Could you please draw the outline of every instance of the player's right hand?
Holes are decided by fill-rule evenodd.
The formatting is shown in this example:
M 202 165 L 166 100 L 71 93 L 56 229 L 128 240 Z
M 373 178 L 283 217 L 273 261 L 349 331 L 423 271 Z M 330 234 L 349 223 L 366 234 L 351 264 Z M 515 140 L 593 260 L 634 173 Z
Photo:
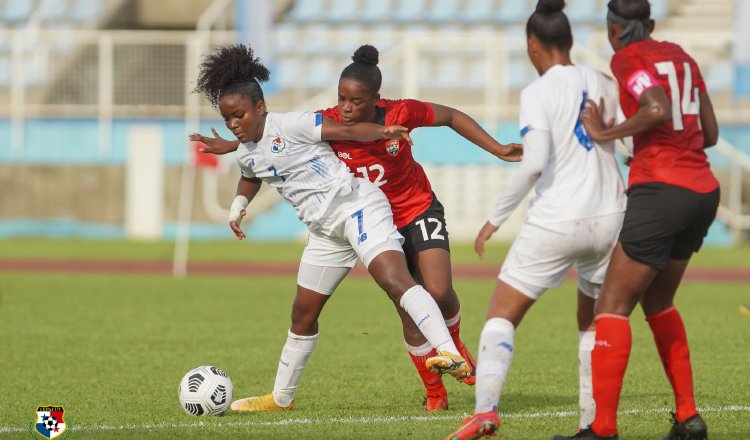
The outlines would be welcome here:
M 484 225 L 479 232 L 475 240 L 474 247 L 475 252 L 480 258 L 480 260 L 483 260 L 484 254 L 484 245 L 486 241 L 490 239 L 495 232 L 500 228 L 493 225 L 488 221 Z
M 241 230 L 240 224 L 242 219 L 246 214 L 246 210 L 242 209 L 236 219 L 231 219 L 229 223 L 230 227 L 234 233 L 236 237 L 240 240 L 244 239 L 246 237 L 245 233 Z
M 495 156 L 504 161 L 511 162 L 518 162 L 522 160 L 523 156 L 523 144 L 512 143 L 511 144 L 501 145 L 501 148 L 495 154 Z
M 188 137 L 191 141 L 203 143 L 206 146 L 199 149 L 200 152 L 221 155 L 235 151 L 236 151 L 239 145 L 239 141 L 232 141 L 222 138 L 212 126 L 211 131 L 214 136 L 213 138 L 204 136 L 199 133 L 190 133 Z

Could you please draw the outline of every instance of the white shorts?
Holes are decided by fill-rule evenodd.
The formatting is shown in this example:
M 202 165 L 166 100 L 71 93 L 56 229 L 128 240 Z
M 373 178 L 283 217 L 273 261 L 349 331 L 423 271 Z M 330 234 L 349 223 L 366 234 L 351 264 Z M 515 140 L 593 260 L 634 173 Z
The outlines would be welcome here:
M 559 286 L 575 263 L 578 276 L 578 286 L 584 294 L 593 298 L 598 297 L 615 244 L 623 221 L 624 213 L 617 213 L 604 216 L 561 222 L 550 223 L 545 225 L 537 223 L 524 223 L 506 258 L 498 277 L 531 298 L 537 300 L 546 289 Z
M 402 252 L 403 239 L 394 224 L 390 205 L 384 193 L 368 180 L 358 179 L 360 185 L 349 194 L 341 198 L 333 208 L 332 219 L 325 228 L 310 229 L 308 242 L 302 254 L 298 282 L 301 286 L 325 294 L 330 294 L 349 270 L 360 258 L 367 267 L 376 256 L 387 250 L 396 250 Z M 346 268 L 347 271 L 324 271 L 325 268 Z M 320 273 L 315 273 L 315 267 L 320 268 Z M 332 272 L 339 274 L 331 277 Z M 326 272 L 330 275 L 322 275 Z

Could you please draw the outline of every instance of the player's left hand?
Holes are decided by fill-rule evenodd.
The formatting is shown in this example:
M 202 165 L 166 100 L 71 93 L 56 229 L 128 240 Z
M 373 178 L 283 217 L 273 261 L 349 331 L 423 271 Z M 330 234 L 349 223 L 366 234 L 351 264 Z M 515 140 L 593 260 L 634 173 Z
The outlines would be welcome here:
M 593 141 L 598 142 L 605 139 L 603 133 L 610 128 L 614 126 L 614 117 L 605 123 L 603 114 L 604 102 L 602 97 L 598 104 L 589 99 L 585 108 L 581 113 L 580 117 L 587 132 Z
M 413 145 L 413 142 L 409 135 L 409 130 L 405 127 L 397 125 L 391 126 L 386 126 L 383 132 L 384 136 L 393 139 L 404 139 L 410 144 L 408 145 Z
M 488 221 L 484 225 L 479 232 L 475 240 L 474 247 L 475 252 L 480 258 L 482 261 L 484 257 L 484 243 L 492 237 L 492 235 L 500 228 L 493 225 Z
M 498 152 L 495 153 L 495 156 L 504 161 L 511 162 L 518 162 L 522 160 L 523 156 L 523 144 L 512 143 L 510 144 L 502 145 Z
M 213 138 L 204 136 L 199 133 L 190 133 L 188 137 L 190 141 L 200 142 L 206 145 L 206 147 L 200 148 L 199 151 L 205 153 L 209 153 L 217 155 L 221 155 L 235 151 L 236 151 L 239 145 L 239 141 L 232 141 L 222 138 L 212 126 L 211 131 L 214 136 Z

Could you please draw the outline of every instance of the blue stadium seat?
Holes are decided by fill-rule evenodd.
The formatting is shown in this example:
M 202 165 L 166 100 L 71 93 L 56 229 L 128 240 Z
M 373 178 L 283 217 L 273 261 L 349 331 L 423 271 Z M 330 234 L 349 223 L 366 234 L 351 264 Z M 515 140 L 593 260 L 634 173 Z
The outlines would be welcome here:
M 391 10 L 392 2 L 389 0 L 364 0 L 364 5 L 360 13 L 359 18 L 361 20 L 369 23 L 386 21 L 389 17 L 389 14 Z
M 307 87 L 314 89 L 321 89 L 337 83 L 339 76 L 339 72 L 328 57 L 320 57 L 315 59 L 314 59 L 308 64 L 305 72 L 304 73 L 306 80 Z
M 323 14 L 326 12 L 325 9 L 324 0 L 296 0 L 294 5 L 289 14 L 289 18 L 294 21 L 302 22 L 309 21 L 314 21 L 323 18 Z
M 651 18 L 658 20 L 664 18 L 668 15 L 668 5 L 667 0 L 651 0 Z
M 18 22 L 28 20 L 33 12 L 33 2 L 26 0 L 6 0 L 5 7 L 0 14 L 0 19 L 9 22 Z
M 94 20 L 99 17 L 102 12 L 102 2 L 99 0 L 75 0 L 74 4 L 69 14 L 69 18 L 77 22 L 86 22 Z
M 428 21 L 439 23 L 451 22 L 451 23 L 455 22 L 460 13 L 459 0 L 432 0 L 431 6 L 426 16 Z
M 477 22 L 485 22 L 491 19 L 496 10 L 495 0 L 466 0 L 465 6 L 462 14 L 458 15 L 462 20 L 470 23 Z
M 393 12 L 392 18 L 396 21 L 401 22 L 414 22 L 423 20 L 426 7 L 424 0 L 398 0 L 397 5 Z
M 707 66 L 707 70 L 703 72 L 705 76 L 704 79 L 709 93 L 721 91 L 723 92 L 732 90 L 732 86 L 735 80 L 735 74 L 734 63 L 730 60 L 716 60 Z
M 597 0 L 569 0 L 565 10 L 565 12 L 569 19 L 572 23 L 596 21 L 598 18 L 598 13 Z
M 66 0 L 46 0 L 48 1 L 40 3 L 45 7 L 39 10 L 39 18 L 44 21 L 57 21 L 66 19 L 66 15 L 68 14 L 68 5 Z
M 331 0 L 328 8 L 328 13 L 324 18 L 325 21 L 332 21 L 337 22 L 356 20 L 359 7 L 358 2 L 354 0 Z
M 495 14 L 495 20 L 506 23 L 511 22 L 517 23 L 518 22 L 525 22 L 534 10 L 534 7 L 530 5 L 527 0 L 500 0 L 500 4 Z

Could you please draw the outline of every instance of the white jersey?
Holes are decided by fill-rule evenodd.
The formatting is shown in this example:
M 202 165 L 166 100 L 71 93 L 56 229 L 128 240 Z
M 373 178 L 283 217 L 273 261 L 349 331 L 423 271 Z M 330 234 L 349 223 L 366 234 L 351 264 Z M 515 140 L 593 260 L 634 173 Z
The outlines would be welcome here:
M 535 184 L 535 195 L 530 202 L 527 220 L 539 224 L 595 217 L 624 211 L 626 202 L 623 182 L 614 154 L 614 142 L 594 143 L 587 134 L 579 116 L 588 99 L 598 103 L 604 97 L 604 115 L 606 120 L 616 116 L 619 106 L 617 85 L 615 81 L 594 70 L 581 65 L 569 66 L 555 65 L 522 91 L 519 120 L 524 144 L 524 157 L 520 167 L 490 218 L 490 222 L 499 227 Z
M 235 153 L 243 176 L 260 178 L 275 188 L 283 198 L 294 207 L 300 220 L 311 228 L 325 224 L 334 199 L 351 193 L 353 187 L 360 185 L 344 164 L 337 158 L 328 144 L 321 140 L 322 122 L 323 116 L 318 113 L 306 112 L 274 113 L 269 112 L 266 117 L 263 137 L 258 143 L 250 142 L 241 144 Z

